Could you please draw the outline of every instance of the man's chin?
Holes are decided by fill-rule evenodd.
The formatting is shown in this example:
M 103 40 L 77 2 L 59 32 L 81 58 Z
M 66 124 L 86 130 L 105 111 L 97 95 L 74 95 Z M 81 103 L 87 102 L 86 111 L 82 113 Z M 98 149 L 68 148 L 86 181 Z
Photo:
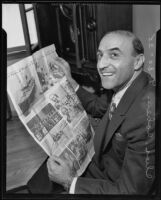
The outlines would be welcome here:
M 114 85 L 113 84 L 109 84 L 105 83 L 102 82 L 102 87 L 105 89 L 110 90 L 114 88 Z

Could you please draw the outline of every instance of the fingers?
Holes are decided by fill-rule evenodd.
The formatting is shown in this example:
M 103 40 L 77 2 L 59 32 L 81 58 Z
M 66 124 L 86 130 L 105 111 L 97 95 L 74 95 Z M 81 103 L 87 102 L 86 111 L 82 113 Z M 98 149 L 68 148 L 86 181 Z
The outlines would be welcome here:
M 71 76 L 70 67 L 68 63 L 63 59 L 59 57 L 57 57 L 56 59 L 55 57 L 54 64 L 56 65 L 62 69 L 68 78 L 69 77 Z
M 66 158 L 64 159 L 58 158 L 60 157 L 52 156 L 53 161 L 59 165 L 60 166 L 65 166 L 68 165 L 71 169 L 73 165 L 73 164 L 71 160 Z
M 58 56 L 55 60 L 62 63 L 63 64 L 67 66 L 68 66 L 68 62 L 63 59 L 64 58 L 59 57 Z
M 60 158 L 54 155 L 53 155 L 48 159 L 49 163 L 53 164 L 55 167 L 62 165 L 64 165 L 64 161 Z
M 63 168 L 68 166 L 68 167 L 72 169 L 73 168 L 73 164 L 71 160 L 67 159 L 62 159 L 56 156 L 52 155 L 48 160 L 47 162 L 47 166 L 49 170 L 51 170 L 59 168 L 60 170 L 61 166 Z
M 61 163 L 57 163 L 59 162 L 54 160 L 56 159 L 49 158 L 47 162 L 47 165 L 48 175 L 51 180 L 55 180 L 55 176 L 57 173 L 58 175 L 61 168 L 62 168 L 60 164 Z
M 51 170 L 55 168 L 59 165 L 59 164 L 54 161 L 50 158 L 49 158 L 47 162 L 47 167 L 49 172 L 53 171 Z
M 64 163 L 64 162 L 61 158 L 54 155 L 52 155 L 51 159 L 60 165 L 63 165 Z
M 65 67 L 69 69 L 70 68 L 68 63 L 63 59 L 59 57 L 57 57 L 56 59 L 55 57 L 54 63 L 61 67 Z
M 61 166 L 59 165 L 52 160 L 53 159 L 48 159 L 47 163 L 47 167 L 48 175 L 49 179 L 53 181 L 56 181 L 56 179 L 55 175 L 57 174 L 58 166 Z

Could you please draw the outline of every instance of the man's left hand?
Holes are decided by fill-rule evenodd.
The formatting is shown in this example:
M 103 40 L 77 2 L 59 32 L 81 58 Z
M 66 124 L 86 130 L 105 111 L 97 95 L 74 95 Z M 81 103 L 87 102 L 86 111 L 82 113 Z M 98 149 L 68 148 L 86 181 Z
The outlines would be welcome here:
M 70 188 L 72 182 L 75 175 L 73 172 L 73 168 L 71 163 L 68 163 L 70 162 L 66 160 L 62 160 L 62 159 L 55 156 L 51 156 L 48 160 L 47 162 L 47 166 L 49 179 L 61 185 L 67 190 Z

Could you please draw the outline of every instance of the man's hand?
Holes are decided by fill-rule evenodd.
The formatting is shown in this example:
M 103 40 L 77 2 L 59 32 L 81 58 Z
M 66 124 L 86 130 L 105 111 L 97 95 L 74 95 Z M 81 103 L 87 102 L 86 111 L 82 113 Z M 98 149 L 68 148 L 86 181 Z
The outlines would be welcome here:
M 71 84 L 74 90 L 77 88 L 78 84 L 72 77 L 71 72 L 70 66 L 69 66 L 68 62 L 66 62 L 63 58 L 59 57 L 57 57 L 56 59 L 55 57 L 54 64 L 56 65 L 62 69 L 66 76 L 68 80 Z
M 64 72 L 67 78 L 70 79 L 72 78 L 71 73 L 70 67 L 68 63 L 69 62 L 66 62 L 63 58 L 59 57 L 56 57 L 54 61 L 54 64 L 61 68 Z
M 51 156 L 48 160 L 47 162 L 47 166 L 49 179 L 61 185 L 67 190 L 69 189 L 74 177 L 76 176 L 75 172 L 73 172 L 73 167 L 72 163 L 71 163 L 67 160 L 63 160 L 55 156 Z

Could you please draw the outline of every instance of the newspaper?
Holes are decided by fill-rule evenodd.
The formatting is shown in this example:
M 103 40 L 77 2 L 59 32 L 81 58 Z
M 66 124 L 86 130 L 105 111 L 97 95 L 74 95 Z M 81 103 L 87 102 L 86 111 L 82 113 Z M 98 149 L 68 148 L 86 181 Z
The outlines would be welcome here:
M 84 171 L 90 162 L 94 154 L 94 148 L 93 143 L 94 131 L 89 121 L 87 114 L 82 106 L 80 101 L 70 83 L 67 79 L 62 69 L 54 64 L 54 59 L 58 56 L 56 52 L 54 44 L 53 44 L 36 52 L 32 55 L 12 65 L 7 68 L 7 91 L 11 99 L 20 119 L 30 134 L 34 139 L 44 150 L 49 156 L 53 154 L 63 159 L 71 160 L 73 164 L 73 169 L 79 177 Z

